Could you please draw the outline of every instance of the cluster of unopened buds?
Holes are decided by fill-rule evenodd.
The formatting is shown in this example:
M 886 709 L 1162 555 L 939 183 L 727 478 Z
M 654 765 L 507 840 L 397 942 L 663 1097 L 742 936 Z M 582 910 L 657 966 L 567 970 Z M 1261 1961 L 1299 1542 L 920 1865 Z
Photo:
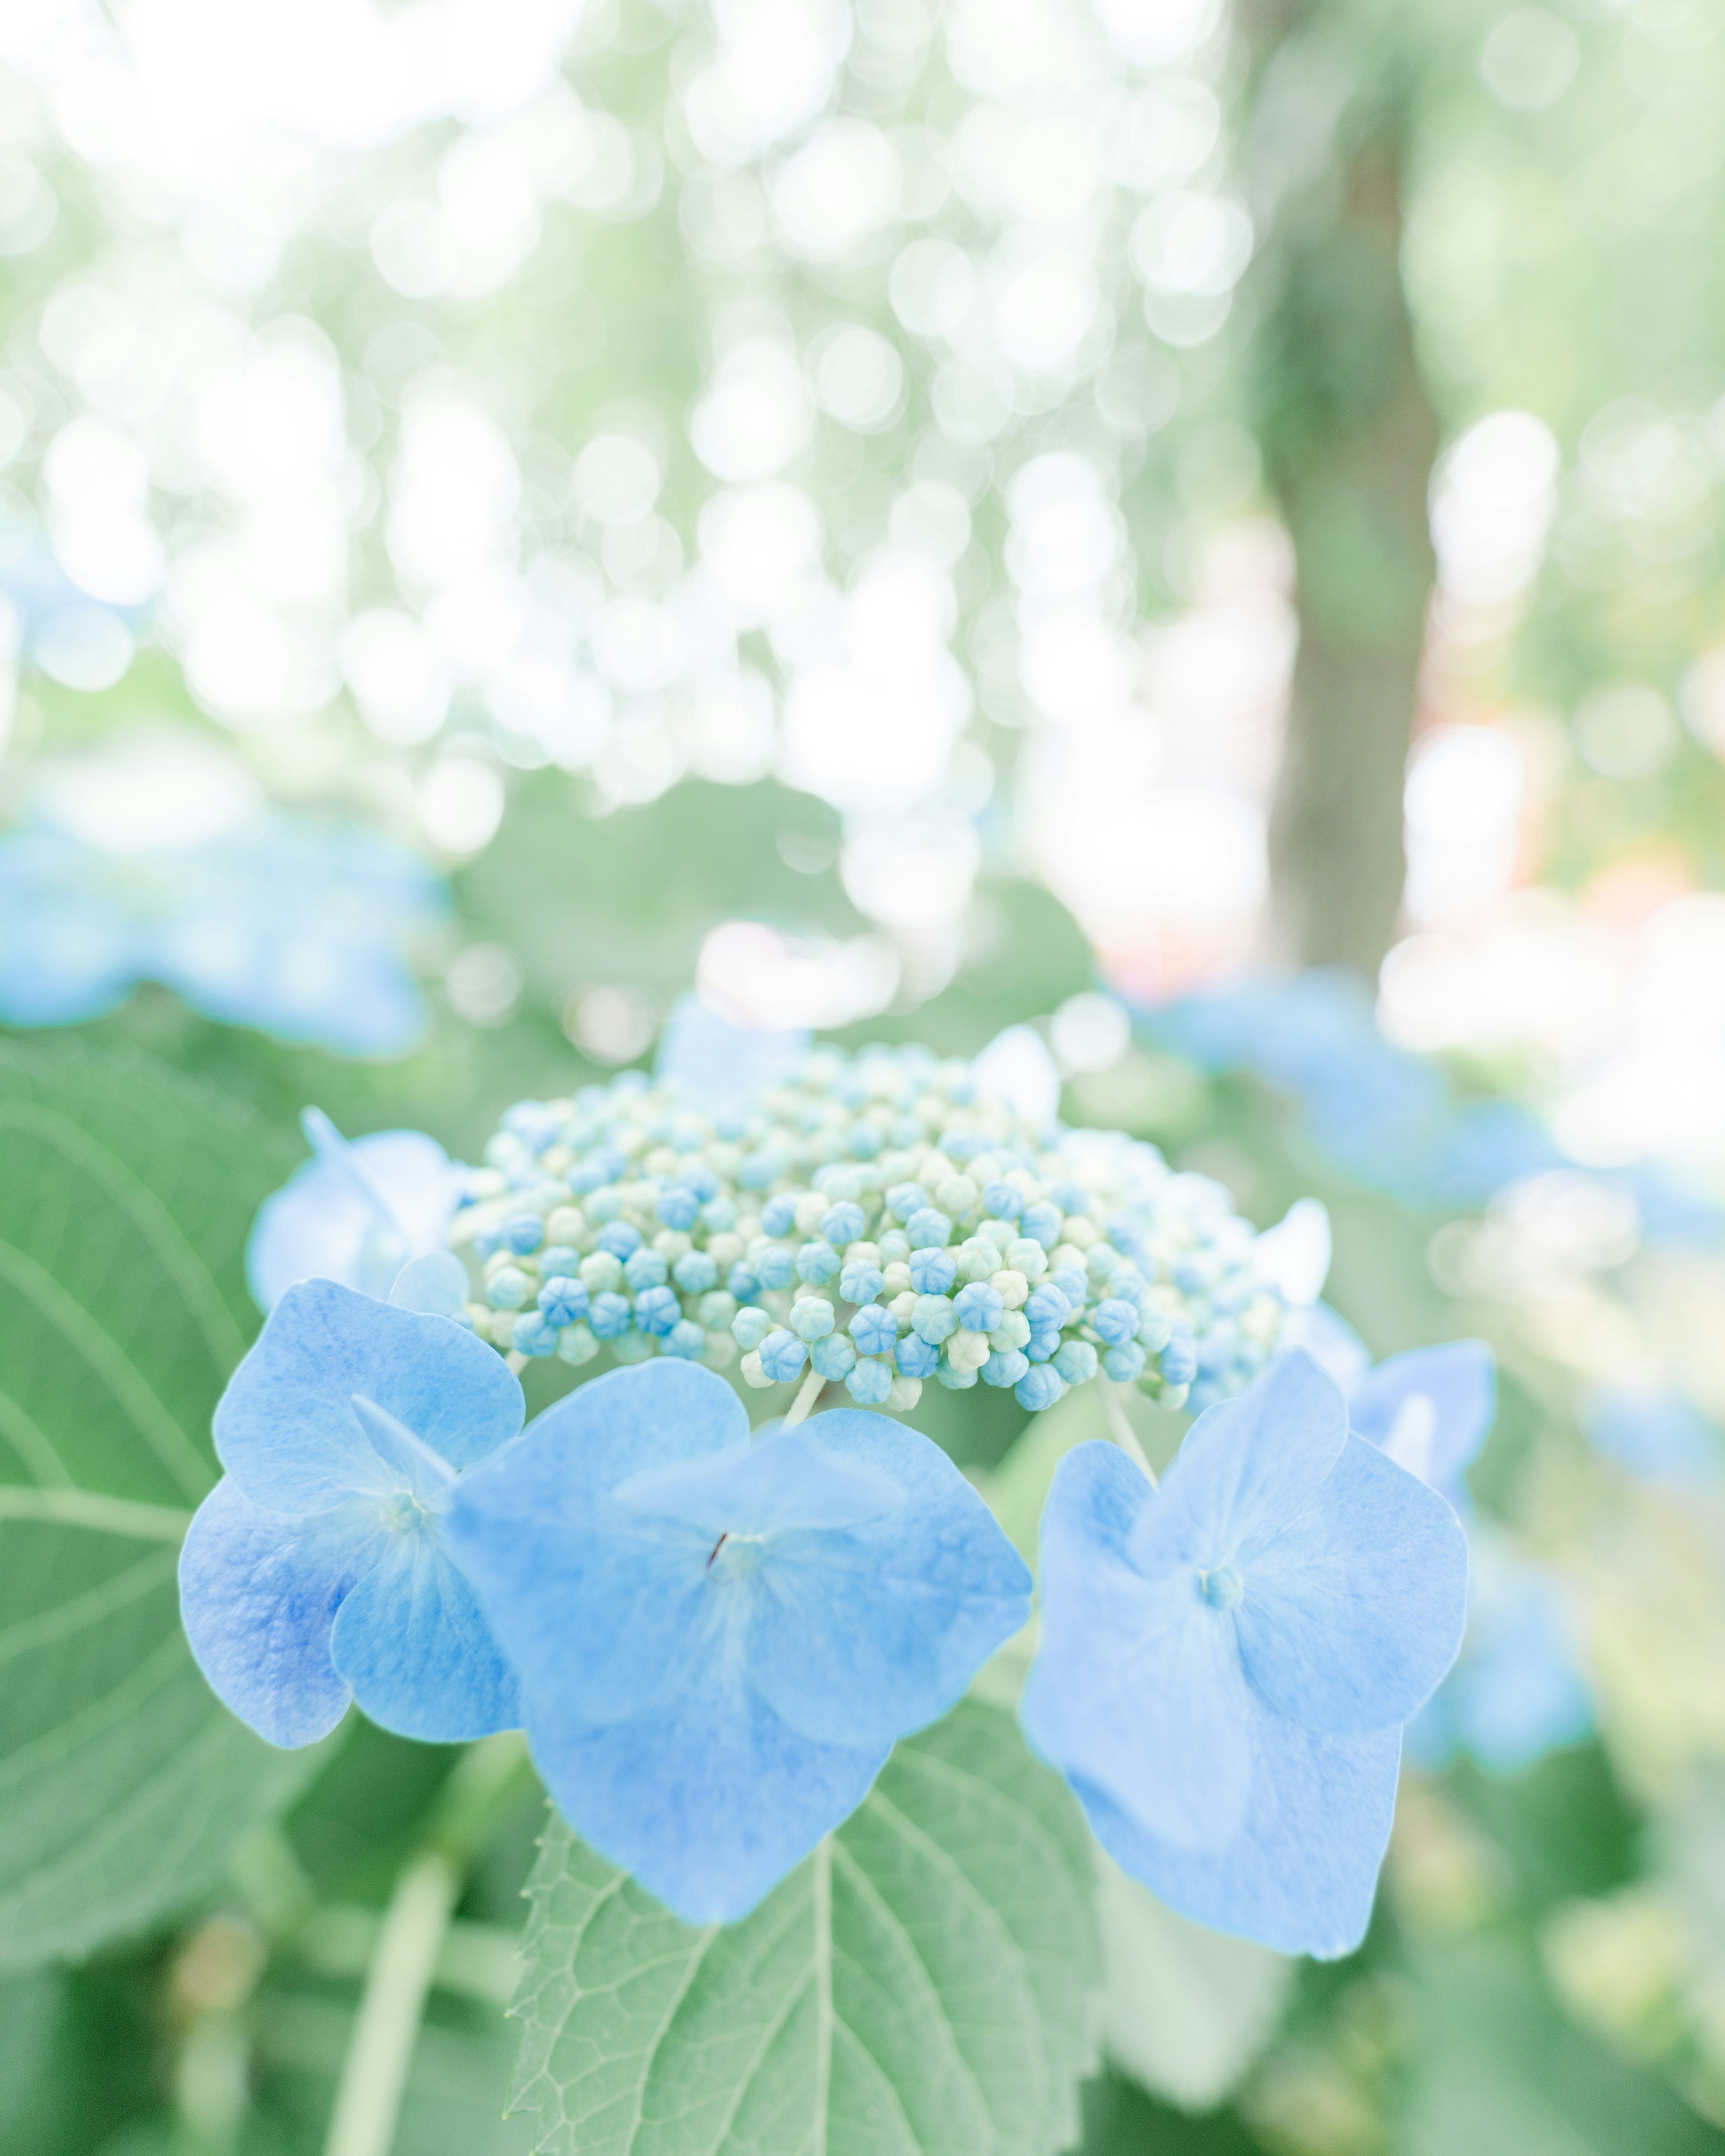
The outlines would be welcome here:
M 1067 1130 L 962 1064 L 902 1049 L 798 1050 L 773 1080 L 718 1099 L 668 1072 L 512 1107 L 473 1172 L 414 1132 L 344 1142 L 323 1118 L 306 1120 L 316 1156 L 261 1214 L 249 1262 L 270 1319 L 218 1406 L 214 1435 L 227 1475 L 197 1514 L 182 1558 L 182 1609 L 194 1652 L 223 1699 L 274 1743 L 303 1745 L 332 1728 L 351 1702 L 403 1735 L 449 1743 L 521 1725 L 552 1796 L 577 1833 L 692 1922 L 742 1917 L 860 1803 L 897 1740 L 941 1717 L 1031 1616 L 1032 1577 L 972 1481 L 907 1423 L 925 1382 L 1009 1391 L 1032 1414 L 1094 1384 L 1114 1440 L 1074 1443 L 1053 1473 L 1034 1584 L 1041 1623 L 1020 1712 L 1031 1747 L 1065 1775 L 1105 1849 L 1175 1908 L 1290 1951 L 1343 1952 L 1363 1934 L 1389 1830 L 1403 1728 L 1445 1673 L 1461 1640 L 1467 1578 L 1459 1473 L 1490 1419 L 1490 1360 L 1472 1343 L 1327 1370 L 1315 1274 L 1297 1282 L 1313 1217 L 1258 1235 L 1220 1190 L 1120 1134 Z M 1130 1389 L 1199 1413 L 1158 1488 L 1121 1402 Z M 521 1373 L 557 1357 L 583 1376 L 526 1427 Z M 750 1429 L 750 1389 L 777 1388 L 769 1419 Z
M 1213 1181 L 1171 1172 L 1154 1147 L 1115 1133 L 1042 1129 L 979 1086 L 969 1065 L 915 1049 L 878 1048 L 855 1055 L 813 1049 L 794 1075 L 744 1106 L 708 1111 L 636 1073 L 560 1101 L 521 1102 L 509 1111 L 468 1185 L 450 1238 L 475 1270 L 466 1321 L 500 1348 L 583 1365 L 607 1350 L 620 1363 L 667 1353 L 739 1373 L 755 1388 L 815 1378 L 843 1386 L 858 1405 L 911 1410 L 925 1383 L 1010 1389 L 1025 1409 L 1040 1411 L 1100 1373 L 1175 1407 L 1203 1405 L 1245 1384 L 1276 1347 L 1287 1316 L 1281 1286 L 1255 1262 L 1257 1237 Z

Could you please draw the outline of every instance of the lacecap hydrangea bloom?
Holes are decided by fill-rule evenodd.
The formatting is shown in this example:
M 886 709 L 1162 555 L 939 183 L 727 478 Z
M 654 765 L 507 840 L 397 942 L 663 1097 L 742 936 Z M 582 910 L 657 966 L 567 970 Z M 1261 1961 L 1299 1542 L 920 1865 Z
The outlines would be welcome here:
M 519 1382 L 495 1355 L 457 1324 L 376 1301 L 327 1281 L 289 1287 L 224 1392 L 213 1420 L 217 1450 L 226 1474 L 196 1512 L 181 1554 L 182 1621 L 200 1667 L 223 1702 L 273 1743 L 295 1748 L 327 1733 L 354 1697 L 373 1721 L 404 1736 L 443 1743 L 475 1738 L 520 1722 L 516 1679 L 444 1542 L 446 1517 L 459 1473 L 518 1433 L 525 1410 Z
M 281 811 L 196 844 L 118 850 L 90 843 L 43 817 L 0 836 L 0 1020 L 18 1027 L 79 1024 L 115 1009 L 141 980 L 161 982 L 204 1016 L 354 1055 L 393 1055 L 411 1049 L 425 1029 L 426 1008 L 407 954 L 411 941 L 441 923 L 449 906 L 444 881 L 419 856 L 369 830 Z
M 500 1349 L 584 1364 L 608 1353 L 625 1364 L 664 1355 L 739 1373 L 752 1387 L 818 1378 L 843 1384 L 857 1405 L 909 1410 L 926 1383 L 1009 1389 L 1033 1412 L 1100 1374 L 1176 1406 L 1200 1407 L 1244 1387 L 1276 1347 L 1290 1316 L 1279 1268 L 1217 1183 L 1171 1170 L 1154 1147 L 1115 1132 L 1073 1130 L 1021 1113 L 963 1064 L 916 1047 L 806 1052 L 793 1075 L 718 1109 L 633 1071 L 563 1099 L 516 1104 L 470 1179 L 450 1237 L 473 1270 L 470 1322 Z
M 1100 1442 L 1080 1445 L 1060 1462 L 1042 1520 L 1038 1582 L 1042 1634 L 1020 1708 L 1029 1742 L 1065 1774 L 1115 1862 L 1183 1915 L 1286 1951 L 1334 1957 L 1363 1938 L 1392 1820 L 1403 1726 L 1425 1702 L 1455 1658 L 1466 1616 L 1467 1543 L 1446 1501 L 1350 1430 L 1341 1390 L 1303 1350 L 1281 1353 L 1243 1396 L 1214 1404 L 1193 1424 L 1160 1490 L 1123 1451 Z
M 936 1720 L 959 1699 L 981 1663 L 1029 1618 L 1029 1574 L 978 1495 L 937 1446 L 885 1416 L 845 1409 L 752 1436 L 742 1399 L 717 1374 L 685 1362 L 661 1361 L 589 1382 L 537 1418 L 521 1440 L 462 1477 L 447 1525 L 450 1542 L 520 1673 L 530 1748 L 561 1810 L 583 1836 L 691 1923 L 738 1919 L 860 1803 L 899 1738 Z

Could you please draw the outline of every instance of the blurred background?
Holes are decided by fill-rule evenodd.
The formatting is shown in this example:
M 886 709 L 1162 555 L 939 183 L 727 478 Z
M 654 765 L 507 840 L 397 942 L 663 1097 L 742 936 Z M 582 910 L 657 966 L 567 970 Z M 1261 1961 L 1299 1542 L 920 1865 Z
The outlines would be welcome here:
M 691 983 L 733 1021 L 975 1051 L 1006 1024 L 1036 1022 L 1062 1070 L 1068 1120 L 1124 1127 L 1224 1182 L 1260 1224 L 1315 1191 L 1336 1223 L 1329 1299 L 1378 1353 L 1476 1332 L 1501 1358 L 1499 1422 L 1472 1476 L 1477 1603 L 1462 1667 L 1420 1729 L 1372 1937 L 1348 1962 L 1304 1967 L 1181 1927 L 1119 1948 L 1086 2117 L 1086 2156 L 1635 2156 L 1725 2147 L 1725 0 L 8 0 L 0 18 L 0 1010 L 8 1037 L 144 1052 L 250 1104 L 280 1173 L 306 1101 L 352 1133 L 412 1125 L 471 1158 L 509 1101 L 648 1061 Z M 142 1942 L 13 1980 L 0 2022 L 0 2142 L 21 2156 L 280 2155 L 319 2148 L 376 1911 L 450 1763 L 367 1729 L 349 1743 L 234 1892 Z M 514 2039 L 499 2015 L 536 1815 L 528 1804 L 476 1871 L 413 2065 L 403 2156 L 525 2151 L 526 2125 L 496 2123 Z M 1004 1395 L 942 1435 L 982 1474 L 1023 1420 Z M 309 1946 L 270 1953 L 270 1897 L 292 1887 L 337 1910 Z

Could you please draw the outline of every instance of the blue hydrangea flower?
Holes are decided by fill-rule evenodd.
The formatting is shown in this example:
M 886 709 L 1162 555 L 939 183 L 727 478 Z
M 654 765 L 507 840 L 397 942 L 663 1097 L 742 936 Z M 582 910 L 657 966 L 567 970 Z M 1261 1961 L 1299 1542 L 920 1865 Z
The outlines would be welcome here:
M 446 886 L 424 861 L 375 833 L 280 812 L 196 845 L 120 853 L 93 845 L 43 819 L 0 837 L 0 1019 L 20 1027 L 77 1024 L 116 1008 L 141 979 L 161 981 L 205 1016 L 352 1055 L 389 1056 L 409 1050 L 424 1034 L 427 1011 L 406 954 L 411 940 L 440 923 L 449 907 Z
M 1346 1387 L 1349 1425 L 1353 1432 L 1446 1497 L 1458 1512 L 1466 1514 L 1471 1507 L 1463 1474 L 1479 1453 L 1496 1416 L 1497 1403 L 1495 1362 L 1490 1348 L 1480 1340 L 1464 1340 L 1415 1349 L 1388 1358 Z
M 464 1173 L 429 1136 L 413 1131 L 393 1131 L 346 1140 L 321 1110 L 306 1108 L 300 1122 L 313 1155 L 259 1209 L 246 1249 L 247 1278 L 253 1296 L 267 1314 L 292 1284 L 310 1278 L 330 1279 L 377 1299 L 387 1298 L 396 1276 L 407 1261 L 444 1250 L 462 1189 Z
M 1407 1730 L 1407 1754 L 1414 1763 L 1434 1770 L 1447 1764 L 1458 1749 L 1467 1751 L 1488 1773 L 1502 1776 L 1519 1774 L 1552 1749 L 1582 1742 L 1594 1729 L 1593 1699 L 1563 1604 L 1551 1579 L 1520 1555 L 1507 1533 L 1476 1522 L 1470 1536 L 1471 1566 L 1467 1628 L 1458 1663 Z
M 591 1381 L 540 1416 L 521 1442 L 462 1478 L 448 1527 L 454 1547 L 521 1674 L 528 1739 L 549 1788 L 572 1827 L 689 1922 L 738 1919 L 860 1802 L 897 1738 L 934 1721 L 959 1698 L 980 1663 L 1026 1620 L 1029 1576 L 975 1491 L 934 1445 L 886 1418 L 846 1408 L 752 1438 L 742 1404 L 721 1378 L 699 1366 L 658 1361 Z
M 1201 1922 L 1286 1951 L 1332 1956 L 1352 1950 L 1364 1933 L 1392 1817 L 1403 1725 L 1430 1694 L 1456 1655 L 1465 1614 L 1467 1547 L 1455 1514 L 1443 1499 L 1349 1431 L 1341 1392 L 1310 1358 L 1297 1349 L 1278 1356 L 1245 1394 L 1212 1406 L 1193 1425 L 1159 1491 L 1123 1453 L 1104 1443 L 1080 1445 L 1060 1460 L 1041 1522 L 1041 1643 L 1022 1702 L 1029 1741 L 1065 1774 L 1114 1861 L 1173 1907 Z
M 515 1681 L 466 1583 L 445 1549 L 445 1518 L 460 1473 L 518 1432 L 524 1409 L 519 1382 L 474 1335 L 448 1322 L 376 1301 L 331 1282 L 314 1280 L 287 1290 L 216 1408 L 214 1440 L 226 1473 L 195 1514 L 181 1555 L 182 1621 L 198 1665 L 223 1702 L 273 1744 L 296 1748 L 326 1734 L 354 1697 L 372 1720 L 401 1734 L 436 1743 L 468 1740 L 519 1722 Z
M 805 1058 L 812 1039 L 806 1030 L 739 1027 L 720 1014 L 697 993 L 689 993 L 675 1004 L 661 1034 L 655 1062 L 655 1075 L 690 1101 L 719 1107 L 745 1097 L 793 1075 Z

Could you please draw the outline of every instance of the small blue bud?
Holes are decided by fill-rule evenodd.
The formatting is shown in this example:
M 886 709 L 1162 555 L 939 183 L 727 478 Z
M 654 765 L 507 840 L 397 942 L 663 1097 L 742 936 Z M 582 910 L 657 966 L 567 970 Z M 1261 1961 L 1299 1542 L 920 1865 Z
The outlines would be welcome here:
M 840 1249 L 861 1238 L 865 1227 L 865 1217 L 860 1205 L 847 1201 L 834 1204 L 823 1215 L 819 1224 L 820 1235 L 828 1243 Z
M 739 1213 L 734 1200 L 727 1197 L 719 1196 L 703 1204 L 701 1214 L 701 1224 L 711 1234 L 729 1232 L 735 1225 Z
M 1183 1294 L 1192 1295 L 1202 1294 L 1207 1284 L 1205 1271 L 1196 1260 L 1184 1258 L 1173 1267 L 1173 1281 Z
M 664 1225 L 676 1231 L 686 1231 L 692 1228 L 699 1216 L 700 1203 L 693 1191 L 683 1187 L 675 1187 L 663 1192 L 658 1199 L 655 1208 L 656 1216 Z
M 1064 1382 L 1052 1366 L 1045 1363 L 1032 1367 L 1015 1387 L 1015 1395 L 1020 1405 L 1030 1412 L 1040 1411 L 1055 1404 L 1062 1395 L 1065 1389 Z
M 715 1288 L 718 1280 L 718 1269 L 713 1259 L 704 1250 L 690 1250 L 678 1259 L 672 1269 L 672 1276 L 679 1289 L 685 1294 L 703 1294 Z
M 774 1290 L 788 1287 L 796 1276 L 793 1253 L 781 1245 L 768 1247 L 751 1260 L 752 1268 L 762 1288 Z
M 691 1360 L 701 1357 L 706 1353 L 706 1336 L 701 1326 L 687 1318 L 678 1322 L 664 1337 L 662 1350 L 665 1353 Z
M 1034 1329 L 1050 1327 L 1057 1330 L 1065 1324 L 1071 1312 L 1071 1306 L 1065 1294 L 1052 1282 L 1045 1282 L 1032 1291 L 1024 1306 L 1025 1314 Z
M 1019 1226 L 1022 1235 L 1040 1244 L 1045 1250 L 1052 1248 L 1058 1240 L 1063 1216 L 1058 1208 L 1045 1201 L 1025 1208 L 1019 1217 Z
M 1090 1194 L 1083 1184 L 1070 1179 L 1052 1183 L 1048 1193 L 1049 1203 L 1059 1209 L 1062 1214 L 1086 1214 L 1089 1209 Z
M 905 1183 L 895 1186 L 886 1193 L 886 1209 L 900 1222 L 907 1222 L 914 1213 L 927 1207 L 929 1201 L 920 1186 L 913 1183 Z
M 815 1342 L 809 1350 L 810 1366 L 829 1382 L 846 1378 L 858 1359 L 855 1348 L 847 1334 L 834 1332 Z
M 759 1346 L 773 1329 L 773 1322 L 767 1312 L 756 1306 L 738 1310 L 731 1324 L 732 1336 L 746 1353 Z
M 986 1384 L 1002 1389 L 1015 1388 L 1028 1373 L 1031 1367 L 1022 1351 L 1013 1349 L 992 1353 L 983 1365 L 979 1374 Z
M 588 1321 L 590 1330 L 601 1340 L 615 1340 L 629 1330 L 633 1315 L 629 1301 L 620 1295 L 604 1291 L 592 1299 Z
M 1098 1335 L 1110 1348 L 1120 1348 L 1133 1339 L 1140 1321 L 1137 1307 L 1130 1302 L 1111 1297 L 1099 1303 L 1093 1315 L 1092 1322 Z
M 781 1237 L 788 1235 L 794 1227 L 798 1199 L 793 1194 L 779 1194 L 768 1199 L 762 1209 L 762 1231 L 768 1236 Z
M 664 1337 L 681 1319 L 681 1307 L 675 1292 L 667 1286 L 650 1286 L 635 1297 L 633 1320 L 636 1331 L 656 1337 Z
M 942 1360 L 939 1346 L 919 1337 L 914 1332 L 897 1342 L 895 1356 L 898 1373 L 905 1377 L 922 1379 L 932 1376 Z
M 503 1223 L 501 1233 L 502 1244 L 518 1255 L 529 1255 L 539 1248 L 544 1239 L 544 1222 L 540 1216 L 528 1212 L 511 1216 Z
M 798 1277 L 809 1285 L 824 1286 L 840 1271 L 842 1261 L 837 1251 L 825 1240 L 812 1240 L 803 1244 L 795 1255 L 794 1264 Z
M 1132 1340 L 1122 1345 L 1111 1347 L 1102 1357 L 1102 1367 L 1108 1377 L 1117 1382 L 1126 1383 L 1133 1381 L 1141 1374 L 1145 1366 L 1144 1351 Z
M 542 1357 L 555 1353 L 558 1342 L 557 1328 L 541 1311 L 534 1310 L 516 1317 L 512 1331 L 513 1345 L 516 1352 L 530 1356 Z
M 976 1370 L 957 1370 L 949 1362 L 943 1360 L 936 1373 L 937 1380 L 947 1389 L 969 1389 L 974 1387 L 979 1379 Z
M 1053 1366 L 1070 1386 L 1081 1384 L 1094 1378 L 1098 1368 L 1098 1358 L 1095 1348 L 1086 1342 L 1068 1338 L 1053 1358 Z
M 788 1321 L 791 1330 L 806 1343 L 829 1335 L 834 1327 L 835 1312 L 830 1301 L 820 1296 L 803 1296 L 798 1299 L 793 1305 Z
M 853 1399 L 861 1406 L 877 1406 L 885 1403 L 891 1391 L 894 1372 L 886 1363 L 865 1357 L 857 1362 L 844 1380 Z
M 663 1286 L 669 1276 L 669 1266 L 662 1253 L 644 1246 L 632 1253 L 624 1265 L 624 1276 L 631 1291 L 637 1294 L 644 1290 Z
M 528 1298 L 531 1285 L 526 1275 L 516 1267 L 505 1266 L 493 1276 L 486 1286 L 487 1299 L 494 1308 L 500 1310 L 520 1309 Z
M 1136 1304 L 1140 1301 L 1146 1291 L 1147 1284 L 1138 1268 L 1128 1262 L 1117 1263 L 1109 1277 L 1110 1296 Z
M 1150 1354 L 1158 1354 L 1167 1345 L 1173 1335 L 1173 1320 L 1164 1312 L 1152 1305 L 1142 1312 L 1136 1336 L 1138 1342 Z
M 761 1292 L 762 1284 L 755 1270 L 747 1264 L 740 1262 L 732 1266 L 726 1276 L 726 1285 L 729 1291 L 742 1302 L 751 1301 Z
M 870 1160 L 876 1157 L 885 1146 L 885 1135 L 878 1124 L 866 1120 L 859 1120 L 850 1127 L 846 1140 L 848 1149 L 853 1157 L 860 1160 Z
M 906 1261 L 911 1255 L 911 1243 L 903 1230 L 895 1228 L 886 1231 L 879 1237 L 877 1245 L 882 1265 Z
M 589 1291 L 578 1279 L 560 1275 L 547 1279 L 541 1287 L 536 1298 L 537 1307 L 552 1326 L 561 1327 L 585 1318 L 589 1305 Z
M 972 1281 L 961 1290 L 953 1304 L 958 1324 L 968 1331 L 987 1333 L 999 1325 L 1004 1311 L 1004 1301 L 999 1291 L 986 1281 Z
M 1017 1220 L 1025 1205 L 1023 1195 L 1013 1183 L 1003 1179 L 988 1183 L 983 1194 L 983 1205 L 988 1216 L 1008 1221 Z
M 683 1185 L 692 1192 L 703 1208 L 713 1202 L 726 1202 L 719 1198 L 723 1186 L 716 1173 L 704 1162 L 691 1162 L 680 1172 Z
M 774 1382 L 788 1382 L 795 1378 L 803 1368 L 808 1355 L 807 1345 L 792 1332 L 781 1328 L 770 1332 L 761 1343 L 759 1352 L 763 1372 Z
M 947 1215 L 932 1207 L 922 1207 L 914 1212 L 906 1224 L 906 1233 L 912 1249 L 943 1247 L 950 1239 L 953 1224 Z
M 642 1239 L 638 1230 L 629 1223 L 619 1219 L 611 1221 L 600 1229 L 596 1240 L 598 1250 L 625 1260 L 641 1246 Z
M 879 1267 L 866 1260 L 845 1265 L 840 1274 L 839 1291 L 845 1300 L 858 1305 L 871 1301 L 884 1290 L 884 1275 Z
M 579 1270 L 580 1253 L 572 1246 L 560 1245 L 546 1248 L 538 1255 L 542 1278 L 548 1279 L 560 1276 L 574 1276 Z
M 1161 1353 L 1158 1367 L 1163 1383 L 1172 1388 L 1189 1384 L 1196 1374 L 1197 1361 L 1194 1339 L 1189 1327 L 1177 1324 L 1168 1343 Z
M 951 1290 L 957 1275 L 957 1260 L 946 1248 L 925 1247 L 914 1250 L 908 1262 L 912 1287 L 921 1295 L 943 1296 Z
M 1088 1298 L 1088 1283 L 1086 1275 L 1077 1266 L 1064 1266 L 1051 1275 L 1048 1284 L 1058 1288 L 1066 1298 L 1073 1314 L 1082 1310 Z
M 891 1353 L 898 1337 L 896 1322 L 891 1312 L 880 1304 L 870 1304 L 858 1310 L 850 1321 L 849 1331 L 858 1348 L 864 1356 L 880 1356 Z

